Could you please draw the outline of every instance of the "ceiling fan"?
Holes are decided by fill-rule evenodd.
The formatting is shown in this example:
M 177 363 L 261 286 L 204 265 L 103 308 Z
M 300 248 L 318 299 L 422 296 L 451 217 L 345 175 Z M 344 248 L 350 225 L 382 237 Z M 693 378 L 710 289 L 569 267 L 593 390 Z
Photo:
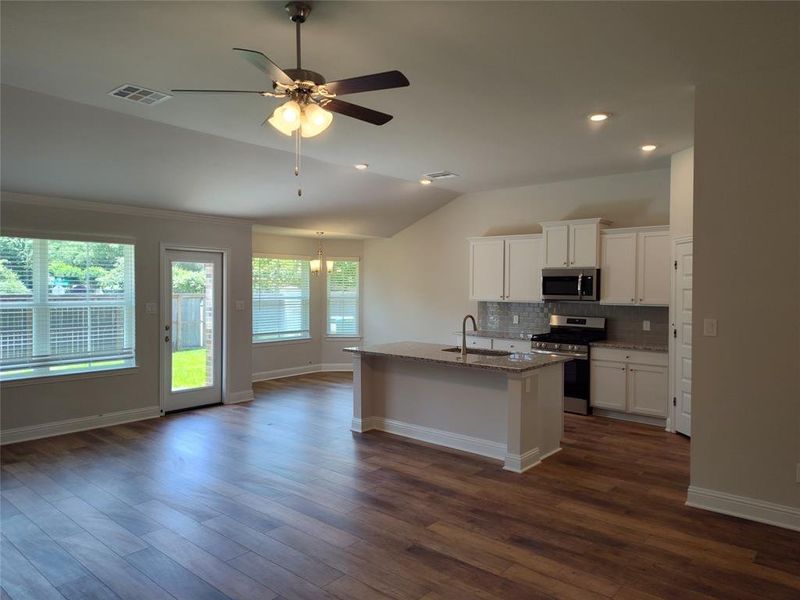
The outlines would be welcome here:
M 232 49 L 272 80 L 272 90 L 173 89 L 178 93 L 213 93 L 258 94 L 265 97 L 284 98 L 289 99 L 276 109 L 272 115 L 264 121 L 288 137 L 297 132 L 299 137 L 314 137 L 326 129 L 331 124 L 333 117 L 332 112 L 381 126 L 392 119 L 391 115 L 337 99 L 342 95 L 408 86 L 410 81 L 398 70 L 329 82 L 319 73 L 301 67 L 301 24 L 307 20 L 312 7 L 305 2 L 291 1 L 285 7 L 291 20 L 296 26 L 296 68 L 283 70 L 260 51 L 238 48 Z

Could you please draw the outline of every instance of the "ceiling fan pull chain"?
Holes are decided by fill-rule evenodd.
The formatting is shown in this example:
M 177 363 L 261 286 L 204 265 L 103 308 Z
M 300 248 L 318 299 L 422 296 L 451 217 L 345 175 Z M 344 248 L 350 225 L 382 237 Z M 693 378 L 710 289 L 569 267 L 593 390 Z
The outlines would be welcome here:
M 294 132 L 295 138 L 295 162 L 294 175 L 298 178 L 300 174 L 301 160 L 301 139 L 300 130 L 299 128 Z M 302 187 L 298 185 L 298 189 L 297 193 L 298 197 L 302 197 Z

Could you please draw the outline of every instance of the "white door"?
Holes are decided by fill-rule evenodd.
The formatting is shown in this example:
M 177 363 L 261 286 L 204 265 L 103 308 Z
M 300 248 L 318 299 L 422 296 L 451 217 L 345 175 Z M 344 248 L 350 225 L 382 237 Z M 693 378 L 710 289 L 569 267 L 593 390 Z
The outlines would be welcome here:
M 506 283 L 505 299 L 517 302 L 536 302 L 541 300 L 541 273 L 542 251 L 543 242 L 541 238 L 520 239 L 510 239 L 506 241 L 505 260 L 506 275 L 505 279 Z
M 693 242 L 689 240 L 675 245 L 674 254 L 676 263 L 673 298 L 673 367 L 672 371 L 673 385 L 673 396 L 675 400 L 675 430 L 683 434 L 691 436 L 692 348 L 692 272 Z
M 617 362 L 592 360 L 590 364 L 590 402 L 593 407 L 622 411 L 626 411 L 626 364 Z
M 637 233 L 627 233 L 623 234 L 601 234 L 601 302 L 613 304 L 636 304 L 636 277 L 637 267 L 636 263 L 637 241 Z
M 629 364 L 627 372 L 628 377 L 627 381 L 628 411 L 632 413 L 656 417 L 667 417 L 668 376 L 666 367 L 635 364 Z
M 163 291 L 164 321 L 162 325 L 162 341 L 164 348 L 162 366 L 163 403 L 162 410 L 166 412 L 222 402 L 221 383 L 222 361 L 222 254 L 211 252 L 167 250 L 165 254 L 165 266 Z
M 504 255 L 505 241 L 501 239 L 470 240 L 470 300 L 500 300 L 504 299 Z
M 599 229 L 596 223 L 571 225 L 569 229 L 569 243 L 570 267 L 591 267 L 593 268 L 598 266 L 598 241 Z
M 555 268 L 568 266 L 568 255 L 569 225 L 558 225 L 544 228 L 544 253 L 545 251 L 544 264 L 545 267 L 555 267 Z
M 638 274 L 637 278 L 638 304 L 669 306 L 670 294 L 671 238 L 669 232 L 643 232 L 638 234 Z

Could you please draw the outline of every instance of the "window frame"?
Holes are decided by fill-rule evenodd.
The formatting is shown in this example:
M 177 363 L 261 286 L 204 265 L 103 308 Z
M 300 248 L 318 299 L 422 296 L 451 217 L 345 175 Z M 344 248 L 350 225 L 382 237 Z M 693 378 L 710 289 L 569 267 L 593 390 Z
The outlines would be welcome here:
M 275 253 L 252 252 L 250 263 L 251 291 L 251 343 L 253 346 L 270 345 L 288 345 L 309 343 L 313 341 L 312 324 L 313 282 L 313 275 L 310 271 L 310 261 L 314 258 L 306 255 L 283 254 Z M 284 260 L 294 260 L 306 262 L 309 270 L 308 300 L 307 309 L 308 334 L 304 336 L 256 340 L 254 336 L 258 335 L 253 331 L 254 327 L 253 313 L 255 309 L 255 304 L 253 300 L 253 293 L 254 289 L 253 282 L 254 278 L 253 267 L 253 261 L 257 258 L 262 258 Z
M 139 370 L 137 347 L 137 279 L 136 273 L 138 248 L 135 237 L 120 235 L 100 235 L 71 232 L 16 229 L 3 229 L 0 233 L 1 237 L 14 237 L 49 242 L 80 242 L 127 245 L 131 247 L 130 254 L 133 264 L 130 273 L 132 280 L 132 288 L 124 291 L 124 296 L 131 295 L 131 302 L 122 301 L 121 306 L 130 308 L 125 315 L 124 336 L 131 340 L 131 356 L 127 358 L 111 359 L 86 357 L 83 362 L 104 362 L 108 360 L 118 360 L 122 363 L 111 366 L 92 366 L 80 369 L 68 370 L 69 363 L 61 365 L 54 361 L 53 367 L 64 366 L 64 372 L 44 372 L 48 367 L 44 365 L 30 368 L 34 371 L 30 374 L 9 377 L 4 375 L 0 376 L 0 384 L 3 388 L 33 385 L 48 382 L 70 381 L 131 374 Z M 36 290 L 32 287 L 31 307 L 36 304 Z M 35 335 L 35 325 L 32 325 L 32 335 Z M 49 320 L 47 324 L 49 330 Z
M 329 308 L 328 285 L 329 274 L 325 268 L 324 299 L 324 323 L 325 339 L 331 341 L 361 340 L 363 336 L 363 316 L 362 312 L 363 284 L 363 266 L 361 257 L 355 256 L 325 256 L 325 260 L 334 262 L 339 261 L 349 261 L 358 263 L 358 300 L 357 304 L 358 326 L 358 331 L 354 334 L 333 334 L 329 332 Z

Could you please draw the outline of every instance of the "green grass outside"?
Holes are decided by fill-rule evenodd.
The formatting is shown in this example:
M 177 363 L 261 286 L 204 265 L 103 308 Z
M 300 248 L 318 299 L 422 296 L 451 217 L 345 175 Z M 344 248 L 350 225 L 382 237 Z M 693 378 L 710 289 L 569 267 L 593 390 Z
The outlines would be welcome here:
M 204 387 L 210 383 L 207 380 L 207 367 L 206 363 L 207 349 L 197 349 L 174 352 L 172 356 L 172 390 L 189 389 L 200 387 Z

